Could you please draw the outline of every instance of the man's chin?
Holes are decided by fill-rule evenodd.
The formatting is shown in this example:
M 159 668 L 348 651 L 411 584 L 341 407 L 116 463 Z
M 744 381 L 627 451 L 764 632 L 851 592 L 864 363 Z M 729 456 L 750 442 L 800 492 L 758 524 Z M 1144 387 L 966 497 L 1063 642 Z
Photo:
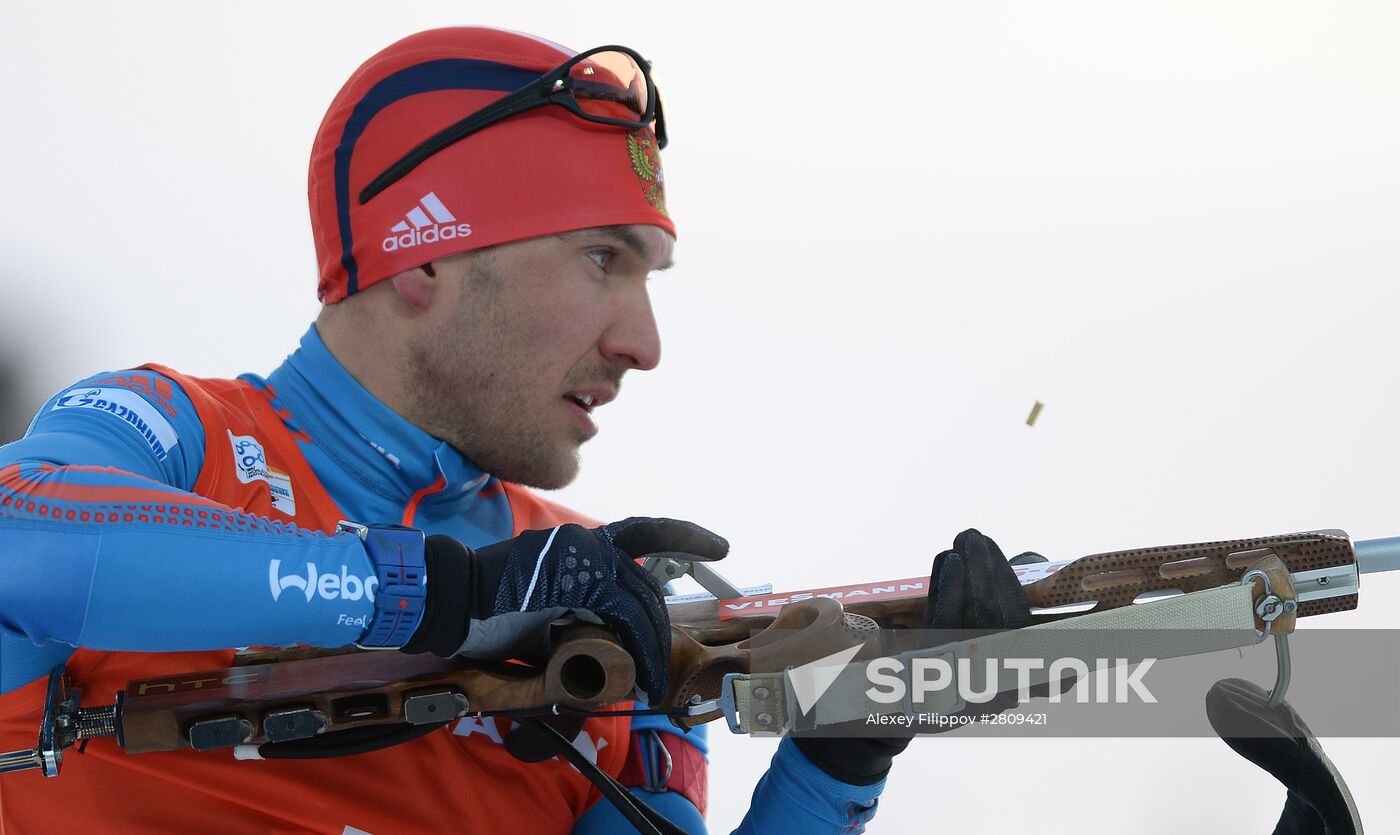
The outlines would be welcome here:
M 573 437 L 557 435 L 552 437 L 540 432 L 517 432 L 513 434 L 502 431 L 494 432 L 478 430 L 461 432 L 462 443 L 452 444 L 463 456 L 483 471 L 503 481 L 543 490 L 559 490 L 574 481 L 580 469 L 579 447 L 583 441 Z M 470 444 L 465 440 L 474 437 L 493 437 L 500 443 L 488 445 Z
M 492 473 L 503 480 L 542 490 L 555 490 L 563 488 L 573 482 L 577 476 L 580 468 L 580 457 L 576 447 L 548 456 L 542 456 L 529 461 L 522 461 L 502 467 L 500 472 Z

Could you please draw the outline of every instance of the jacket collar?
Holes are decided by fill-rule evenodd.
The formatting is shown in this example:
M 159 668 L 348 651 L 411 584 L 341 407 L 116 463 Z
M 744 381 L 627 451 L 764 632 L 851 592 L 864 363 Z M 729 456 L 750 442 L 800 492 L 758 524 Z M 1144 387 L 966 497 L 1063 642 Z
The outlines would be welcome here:
M 314 323 L 300 341 L 300 347 L 266 378 L 274 393 L 274 405 L 292 412 L 291 429 L 303 428 L 315 441 L 316 448 L 327 455 L 345 474 L 386 499 L 407 504 L 420 493 L 424 504 L 460 503 L 464 505 L 493 479 L 446 442 L 433 438 L 382 403 L 351 376 L 324 344 Z

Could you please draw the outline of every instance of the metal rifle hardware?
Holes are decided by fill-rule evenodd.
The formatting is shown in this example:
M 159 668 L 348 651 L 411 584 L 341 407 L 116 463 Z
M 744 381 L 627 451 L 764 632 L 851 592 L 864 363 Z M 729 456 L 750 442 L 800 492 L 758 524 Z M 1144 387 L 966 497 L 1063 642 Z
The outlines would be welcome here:
M 37 745 L 33 749 L 4 753 L 0 753 L 0 774 L 21 770 L 38 769 L 47 777 L 57 777 L 62 764 L 64 750 L 77 743 L 100 737 L 115 736 L 121 744 L 121 728 L 119 724 L 121 693 L 116 704 L 86 709 L 80 707 L 80 692 L 71 688 L 61 666 L 51 672 L 48 678 L 45 703 Z
M 0 755 L 0 772 L 34 768 L 56 775 L 63 748 L 96 735 L 114 735 L 127 753 L 231 747 L 375 725 L 440 722 L 459 716 L 601 710 L 628 699 L 634 685 L 634 663 L 608 630 L 585 624 L 568 626 L 544 668 L 395 653 L 307 648 L 241 654 L 234 668 L 129 682 L 115 704 L 85 711 L 59 669 L 53 676 L 38 748 Z M 1343 531 L 1327 530 L 1250 539 L 1168 546 L 1095 554 L 1071 561 L 1018 566 L 1035 625 L 1121 608 L 1156 598 L 1252 583 L 1257 634 L 1275 638 L 1279 664 L 1273 695 L 1281 701 L 1290 675 L 1286 638 L 1297 618 L 1356 608 L 1360 573 L 1400 569 L 1400 537 L 1353 543 Z M 927 589 L 922 587 L 901 598 L 835 599 L 818 591 L 788 594 L 786 605 L 748 606 L 759 597 L 722 599 L 738 590 L 707 565 L 658 554 L 647 565 L 660 580 L 691 573 L 718 598 L 668 605 L 672 634 L 669 689 L 661 705 L 678 725 L 689 728 L 726 716 L 737 730 L 735 684 L 749 676 L 752 649 L 780 650 L 800 664 L 858 645 L 874 647 L 888 630 L 922 629 Z M 779 732 L 785 726 L 778 696 L 756 685 L 751 694 L 776 711 L 762 713 Z M 199 689 L 179 688 L 181 682 L 205 681 Z M 721 605 L 742 610 L 721 616 Z
M 1255 611 L 1263 626 L 1260 641 L 1273 637 L 1275 644 L 1277 673 L 1274 686 L 1271 690 L 1268 702 L 1269 707 L 1276 707 L 1283 703 L 1291 676 L 1291 661 L 1287 640 L 1298 605 L 1292 576 L 1286 572 L 1270 571 L 1260 568 L 1253 568 L 1244 574 L 1241 582 L 1262 584 L 1262 589 Z
M 643 562 L 643 568 L 663 587 L 670 581 L 685 575 L 689 575 L 708 592 L 717 599 L 741 597 L 743 593 L 706 562 L 687 559 L 684 555 L 663 553 L 647 557 Z

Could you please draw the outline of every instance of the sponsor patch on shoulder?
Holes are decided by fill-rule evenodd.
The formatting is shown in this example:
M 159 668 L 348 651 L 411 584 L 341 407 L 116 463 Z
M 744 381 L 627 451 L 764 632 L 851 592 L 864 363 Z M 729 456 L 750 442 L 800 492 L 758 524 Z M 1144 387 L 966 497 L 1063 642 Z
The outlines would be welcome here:
M 91 381 L 92 385 L 102 387 L 118 387 L 132 389 L 142 394 L 147 399 L 153 402 L 170 417 L 177 417 L 178 411 L 174 404 L 174 390 L 170 381 L 153 375 L 133 372 L 127 372 Z
M 261 481 L 267 484 L 270 491 L 273 508 L 289 516 L 295 516 L 296 512 L 295 500 L 290 478 L 287 474 L 269 468 L 263 446 L 253 436 L 240 436 L 228 431 L 237 474 L 240 481 L 246 484 L 255 481 Z
M 149 402 L 133 391 L 125 388 L 91 387 L 73 389 L 61 395 L 55 403 L 51 410 L 72 409 L 85 409 L 106 412 L 125 422 L 138 432 L 159 460 L 164 460 L 179 441 L 176 431 L 165 416 Z

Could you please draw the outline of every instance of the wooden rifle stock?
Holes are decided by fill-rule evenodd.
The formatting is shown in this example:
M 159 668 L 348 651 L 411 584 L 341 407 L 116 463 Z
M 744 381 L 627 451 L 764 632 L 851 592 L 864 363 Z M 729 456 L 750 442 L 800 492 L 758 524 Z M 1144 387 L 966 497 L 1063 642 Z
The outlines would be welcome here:
M 485 663 L 387 651 L 293 649 L 242 653 L 233 668 L 129 682 L 121 702 L 122 745 L 130 754 L 188 747 L 209 748 L 287 740 L 327 732 L 374 726 L 445 722 L 461 714 L 562 706 L 587 709 L 625 699 L 634 686 L 635 662 L 606 628 L 576 623 L 565 630 L 543 670 L 513 663 Z

